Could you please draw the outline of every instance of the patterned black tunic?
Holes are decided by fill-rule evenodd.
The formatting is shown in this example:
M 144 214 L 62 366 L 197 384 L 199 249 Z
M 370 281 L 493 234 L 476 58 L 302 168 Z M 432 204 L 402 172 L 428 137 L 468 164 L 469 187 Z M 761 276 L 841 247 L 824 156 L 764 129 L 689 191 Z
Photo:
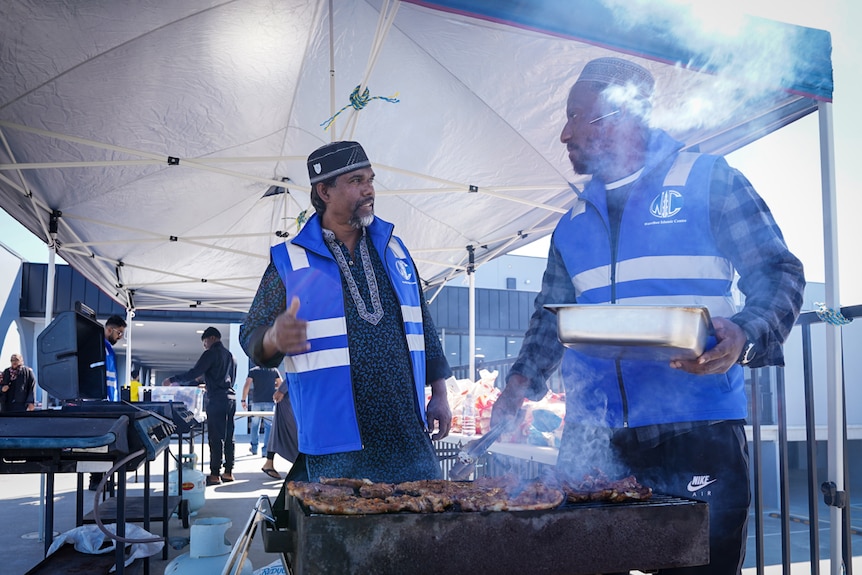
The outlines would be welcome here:
M 439 478 L 441 474 L 439 463 L 417 407 L 410 360 L 399 303 L 380 257 L 369 240 L 368 250 L 377 282 L 385 315 L 375 326 L 360 317 L 344 277 L 342 282 L 354 394 L 363 450 L 325 455 L 305 455 L 309 478 L 314 481 L 321 477 L 351 477 L 386 482 Z M 275 317 L 286 308 L 284 287 L 274 266 L 269 265 L 246 321 L 241 328 L 240 339 L 247 352 L 253 349 L 252 333 L 257 327 L 271 325 Z M 425 335 L 427 382 L 452 375 L 424 301 L 422 307 Z M 347 260 L 367 309 L 372 308 L 368 285 L 357 246 L 353 260 L 343 244 L 338 244 Z M 260 306 L 269 308 L 264 314 Z M 420 402 L 424 407 L 425 397 Z

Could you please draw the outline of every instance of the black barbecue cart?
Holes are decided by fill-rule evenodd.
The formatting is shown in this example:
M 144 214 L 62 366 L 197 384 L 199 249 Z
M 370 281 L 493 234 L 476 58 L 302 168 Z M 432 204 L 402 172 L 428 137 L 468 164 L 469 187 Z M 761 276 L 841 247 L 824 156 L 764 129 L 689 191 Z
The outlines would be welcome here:
M 128 404 L 106 402 L 104 327 L 96 321 L 92 310 L 78 302 L 75 311 L 62 313 L 43 330 L 37 340 L 40 387 L 63 405 L 59 408 L 14 414 L 0 414 L 0 474 L 38 473 L 46 476 L 45 505 L 45 552 L 50 548 L 53 536 L 55 473 L 77 473 L 76 522 L 79 526 L 88 521 L 111 523 L 116 520 L 117 536 L 124 537 L 126 521 L 143 522 L 146 530 L 151 520 L 163 520 L 165 542 L 167 538 L 169 514 L 181 504 L 181 497 L 150 497 L 150 463 L 168 447 L 177 426 L 165 410 L 145 409 Z M 67 545 L 32 568 L 28 574 L 80 572 L 105 573 L 116 563 L 116 574 L 124 574 L 125 545 L 118 545 L 114 556 L 80 554 Z M 115 496 L 100 503 L 97 497 L 98 521 L 93 512 L 84 518 L 84 473 L 103 472 L 109 477 L 116 472 Z M 126 473 L 137 470 L 144 464 L 144 497 L 126 498 Z M 168 458 L 165 458 L 164 493 L 167 493 Z

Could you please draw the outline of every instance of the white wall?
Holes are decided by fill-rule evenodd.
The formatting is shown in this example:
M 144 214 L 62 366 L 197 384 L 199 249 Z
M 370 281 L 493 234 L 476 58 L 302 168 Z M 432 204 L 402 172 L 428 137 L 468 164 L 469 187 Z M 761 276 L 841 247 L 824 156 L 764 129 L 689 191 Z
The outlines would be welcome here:
M 538 292 L 541 287 L 541 281 L 547 263 L 546 258 L 523 256 L 504 255 L 483 264 L 476 269 L 475 282 L 477 288 L 488 289 L 508 289 L 506 279 L 512 277 L 516 278 L 516 290 Z M 466 273 L 451 281 L 446 285 L 464 287 L 470 285 Z

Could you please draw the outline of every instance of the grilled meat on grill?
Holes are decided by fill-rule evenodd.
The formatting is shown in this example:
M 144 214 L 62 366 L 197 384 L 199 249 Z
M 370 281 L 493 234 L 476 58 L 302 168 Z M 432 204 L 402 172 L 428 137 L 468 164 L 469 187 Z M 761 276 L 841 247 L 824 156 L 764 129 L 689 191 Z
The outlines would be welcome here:
M 633 476 L 611 481 L 599 471 L 593 476 L 588 475 L 578 481 L 563 475 L 551 473 L 527 482 L 513 475 L 480 478 L 472 482 L 437 480 L 410 481 L 397 484 L 371 482 L 366 479 L 334 478 L 322 478 L 320 483 L 288 482 L 288 493 L 299 500 L 314 513 L 356 515 L 406 512 L 433 513 L 448 511 L 481 512 L 494 511 L 517 511 L 551 509 L 559 506 L 565 500 L 572 502 L 597 501 L 617 502 L 648 499 L 652 494 L 652 490 L 639 484 Z
M 582 480 L 576 481 L 571 478 L 560 475 L 556 476 L 568 502 L 603 501 L 620 502 L 625 501 L 649 499 L 652 495 L 652 488 L 640 485 L 634 476 L 630 476 L 616 480 L 611 480 L 600 471 L 593 475 L 585 475 Z
M 423 513 L 448 511 L 505 511 L 547 509 L 559 506 L 566 496 L 558 488 L 535 481 L 522 482 L 509 480 L 474 482 L 455 482 L 439 480 L 415 481 L 397 484 L 373 483 L 352 480 L 328 479 L 326 484 L 299 482 L 289 482 L 287 487 L 289 494 L 299 499 L 313 512 L 319 513 L 352 515 L 357 514 L 389 513 L 405 511 Z

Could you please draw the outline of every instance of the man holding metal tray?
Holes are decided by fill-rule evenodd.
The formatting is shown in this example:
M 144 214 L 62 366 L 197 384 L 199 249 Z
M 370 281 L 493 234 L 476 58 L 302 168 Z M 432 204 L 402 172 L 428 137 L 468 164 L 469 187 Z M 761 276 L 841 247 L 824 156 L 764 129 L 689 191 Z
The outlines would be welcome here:
M 515 417 L 524 398 L 538 399 L 546 393 L 546 379 L 559 365 L 566 388 L 566 416 L 557 469 L 579 478 L 598 469 L 610 476 L 635 475 L 640 482 L 664 493 L 707 501 L 710 509 L 710 564 L 672 573 L 740 573 L 744 558 L 749 501 L 748 451 L 744 428 L 748 410 L 742 366 L 784 365 L 782 346 L 800 311 L 805 281 L 801 262 L 789 251 L 770 211 L 745 177 L 719 157 L 686 151 L 664 131 L 650 127 L 649 118 L 655 83 L 649 71 L 635 62 L 614 58 L 602 58 L 588 62 L 569 93 L 561 138 L 576 174 L 591 175 L 570 211 L 562 217 L 553 234 L 543 283 L 520 354 L 492 414 L 492 426 Z M 702 347 L 669 355 L 662 343 L 675 338 L 659 307 L 708 310 L 712 341 Z M 600 306 L 608 315 L 579 329 L 602 331 L 608 346 L 581 346 L 560 336 L 557 314 L 570 306 Z M 634 316 L 626 315 L 640 307 L 658 314 L 651 323 L 655 342 L 614 330 L 629 327 Z M 746 305 L 737 310 L 730 293 L 736 271 Z

